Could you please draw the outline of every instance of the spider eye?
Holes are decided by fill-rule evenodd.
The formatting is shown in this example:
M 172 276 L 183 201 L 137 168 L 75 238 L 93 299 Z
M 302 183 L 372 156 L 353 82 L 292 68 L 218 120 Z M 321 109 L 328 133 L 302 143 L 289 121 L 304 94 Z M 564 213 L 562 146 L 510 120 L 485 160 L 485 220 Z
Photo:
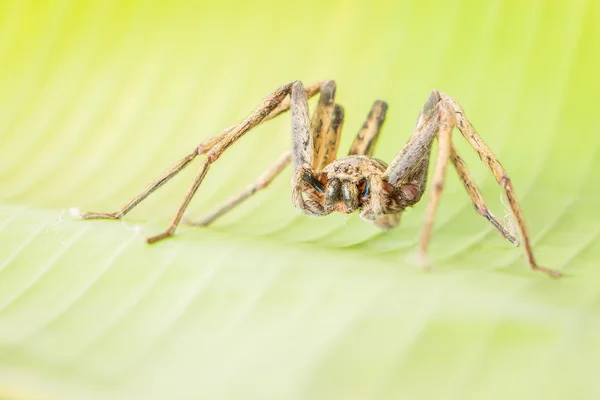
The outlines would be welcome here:
M 308 173 L 304 173 L 303 178 L 306 182 L 312 186 L 315 190 L 321 194 L 325 193 L 324 192 L 324 185 L 313 175 Z
M 361 196 L 362 200 L 364 200 L 369 196 L 370 192 L 370 181 L 367 179 L 363 179 L 360 183 L 358 188 Z

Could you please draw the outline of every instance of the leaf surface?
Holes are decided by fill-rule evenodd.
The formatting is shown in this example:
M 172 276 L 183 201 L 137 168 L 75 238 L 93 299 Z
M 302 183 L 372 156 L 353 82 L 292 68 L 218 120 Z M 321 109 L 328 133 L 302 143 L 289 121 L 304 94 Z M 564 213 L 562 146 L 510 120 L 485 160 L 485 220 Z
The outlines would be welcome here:
M 598 112 L 600 35 L 600 2 L 496 1 L 306 2 L 301 5 L 275 1 L 179 4 L 132 0 L 95 2 L 4 1 L 0 8 L 0 398 L 115 399 L 215 398 L 344 399 L 389 398 L 504 399 L 508 398 L 589 399 L 600 396 L 597 373 L 600 357 L 600 150 L 600 116 Z M 334 78 L 338 85 L 337 99 L 347 111 L 341 149 L 347 149 L 375 98 L 391 104 L 376 156 L 389 162 L 407 140 L 430 90 L 436 88 L 455 97 L 509 172 L 524 211 L 539 262 L 566 273 L 558 282 L 528 271 L 521 249 L 512 248 L 473 208 L 451 167 L 429 249 L 435 267 L 428 273 L 420 272 L 413 263 L 425 202 L 404 214 L 401 227 L 383 234 L 354 215 L 312 219 L 297 213 L 290 202 L 290 169 L 271 186 L 207 229 L 180 227 L 175 238 L 149 247 L 141 237 L 164 230 L 195 172 L 196 162 L 121 221 L 82 221 L 71 218 L 68 209 L 114 211 L 202 140 L 239 121 L 276 87 L 297 78 L 307 83 Z M 201 216 L 220 200 L 239 192 L 291 145 L 288 114 L 258 128 L 234 145 L 212 168 L 192 204 L 188 215 Z M 499 187 L 456 130 L 454 138 L 495 214 L 504 216 Z

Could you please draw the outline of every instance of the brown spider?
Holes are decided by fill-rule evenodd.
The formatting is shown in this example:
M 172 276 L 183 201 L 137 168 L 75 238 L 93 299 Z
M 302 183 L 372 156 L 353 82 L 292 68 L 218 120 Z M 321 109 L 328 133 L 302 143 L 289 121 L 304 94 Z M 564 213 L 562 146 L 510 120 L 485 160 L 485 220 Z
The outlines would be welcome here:
M 362 218 L 383 229 L 389 229 L 398 225 L 401 213 L 421 199 L 425 190 L 432 143 L 437 136 L 439 144 L 432 185 L 432 193 L 425 212 L 425 221 L 420 240 L 420 251 L 424 261 L 430 237 L 434 217 L 443 188 L 448 162 L 452 162 L 478 213 L 485 217 L 508 240 L 518 246 L 519 242 L 488 209 L 481 194 L 451 141 L 451 133 L 455 125 L 490 169 L 498 183 L 504 190 L 524 243 L 525 253 L 529 266 L 552 277 L 560 277 L 560 272 L 537 265 L 523 218 L 511 182 L 502 166 L 471 125 L 460 105 L 452 98 L 437 91 L 432 91 L 420 114 L 412 136 L 388 167 L 383 161 L 371 157 L 386 113 L 387 105 L 384 101 L 375 101 L 363 126 L 352 144 L 348 157 L 336 158 L 344 115 L 343 108 L 334 102 L 336 85 L 333 81 L 320 82 L 305 89 L 299 80 L 281 87 L 269 95 L 246 119 L 205 141 L 153 182 L 119 211 L 112 213 L 87 212 L 79 215 L 83 219 L 101 218 L 120 219 L 149 195 L 189 164 L 196 156 L 207 153 L 194 180 L 166 231 L 147 239 L 149 244 L 172 236 L 190 202 L 211 166 L 225 150 L 253 127 L 288 110 L 292 109 L 292 150 L 284 153 L 257 181 L 238 196 L 229 200 L 201 221 L 191 222 L 192 225 L 206 226 L 256 192 L 265 188 L 292 161 L 294 172 L 292 182 L 292 199 L 296 208 L 307 214 L 319 216 L 334 212 L 351 213 L 358 209 Z M 320 92 L 320 98 L 311 120 L 308 111 L 308 98 Z

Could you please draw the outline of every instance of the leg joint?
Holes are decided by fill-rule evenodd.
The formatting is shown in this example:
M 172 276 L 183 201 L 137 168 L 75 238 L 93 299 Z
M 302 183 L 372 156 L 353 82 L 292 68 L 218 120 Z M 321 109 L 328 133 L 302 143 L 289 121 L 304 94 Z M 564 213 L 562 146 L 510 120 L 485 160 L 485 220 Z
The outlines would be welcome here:
M 475 210 L 481 215 L 487 218 L 489 215 L 489 211 L 485 205 L 477 204 L 478 203 L 473 203 Z
M 268 186 L 269 182 L 263 181 L 259 181 L 254 185 L 253 186 L 253 191 L 257 191 L 265 189 Z
M 207 155 L 206 159 L 210 165 L 211 164 L 214 163 L 219 157 L 218 153 L 215 153 L 215 152 L 211 150 Z
M 505 189 L 511 185 L 511 181 L 509 177 L 505 174 L 500 178 L 499 183 L 499 184 Z
M 431 115 L 435 109 L 435 106 L 441 101 L 441 97 L 439 92 L 437 90 L 433 90 L 430 94 L 423 108 L 423 113 L 426 115 Z

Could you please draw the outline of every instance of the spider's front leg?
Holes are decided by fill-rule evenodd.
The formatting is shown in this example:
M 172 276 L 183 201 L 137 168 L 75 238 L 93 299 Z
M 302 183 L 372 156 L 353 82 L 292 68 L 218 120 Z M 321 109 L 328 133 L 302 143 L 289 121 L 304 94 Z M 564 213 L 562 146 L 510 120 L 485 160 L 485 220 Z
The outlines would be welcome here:
M 438 105 L 440 99 L 437 93 L 432 93 L 428 99 L 420 114 L 412 136 L 393 160 L 383 174 L 382 179 L 396 189 L 399 196 L 398 202 L 400 210 L 409 207 L 417 203 L 422 197 L 426 188 L 428 169 L 433 139 L 435 138 L 439 126 Z M 426 225 L 423 237 L 428 237 L 429 233 Z
M 325 184 L 325 178 L 320 173 L 321 169 L 335 159 L 344 116 L 343 108 L 339 105 L 334 103 L 335 85 L 333 81 L 329 81 L 321 89 L 321 96 L 311 122 L 309 120 L 307 96 L 301 82 L 295 82 L 292 88 L 291 99 L 292 123 L 292 163 L 294 171 L 292 181 L 292 201 L 297 209 L 309 215 L 319 216 L 329 214 L 323 204 Z M 304 198 L 304 192 L 308 198 Z

